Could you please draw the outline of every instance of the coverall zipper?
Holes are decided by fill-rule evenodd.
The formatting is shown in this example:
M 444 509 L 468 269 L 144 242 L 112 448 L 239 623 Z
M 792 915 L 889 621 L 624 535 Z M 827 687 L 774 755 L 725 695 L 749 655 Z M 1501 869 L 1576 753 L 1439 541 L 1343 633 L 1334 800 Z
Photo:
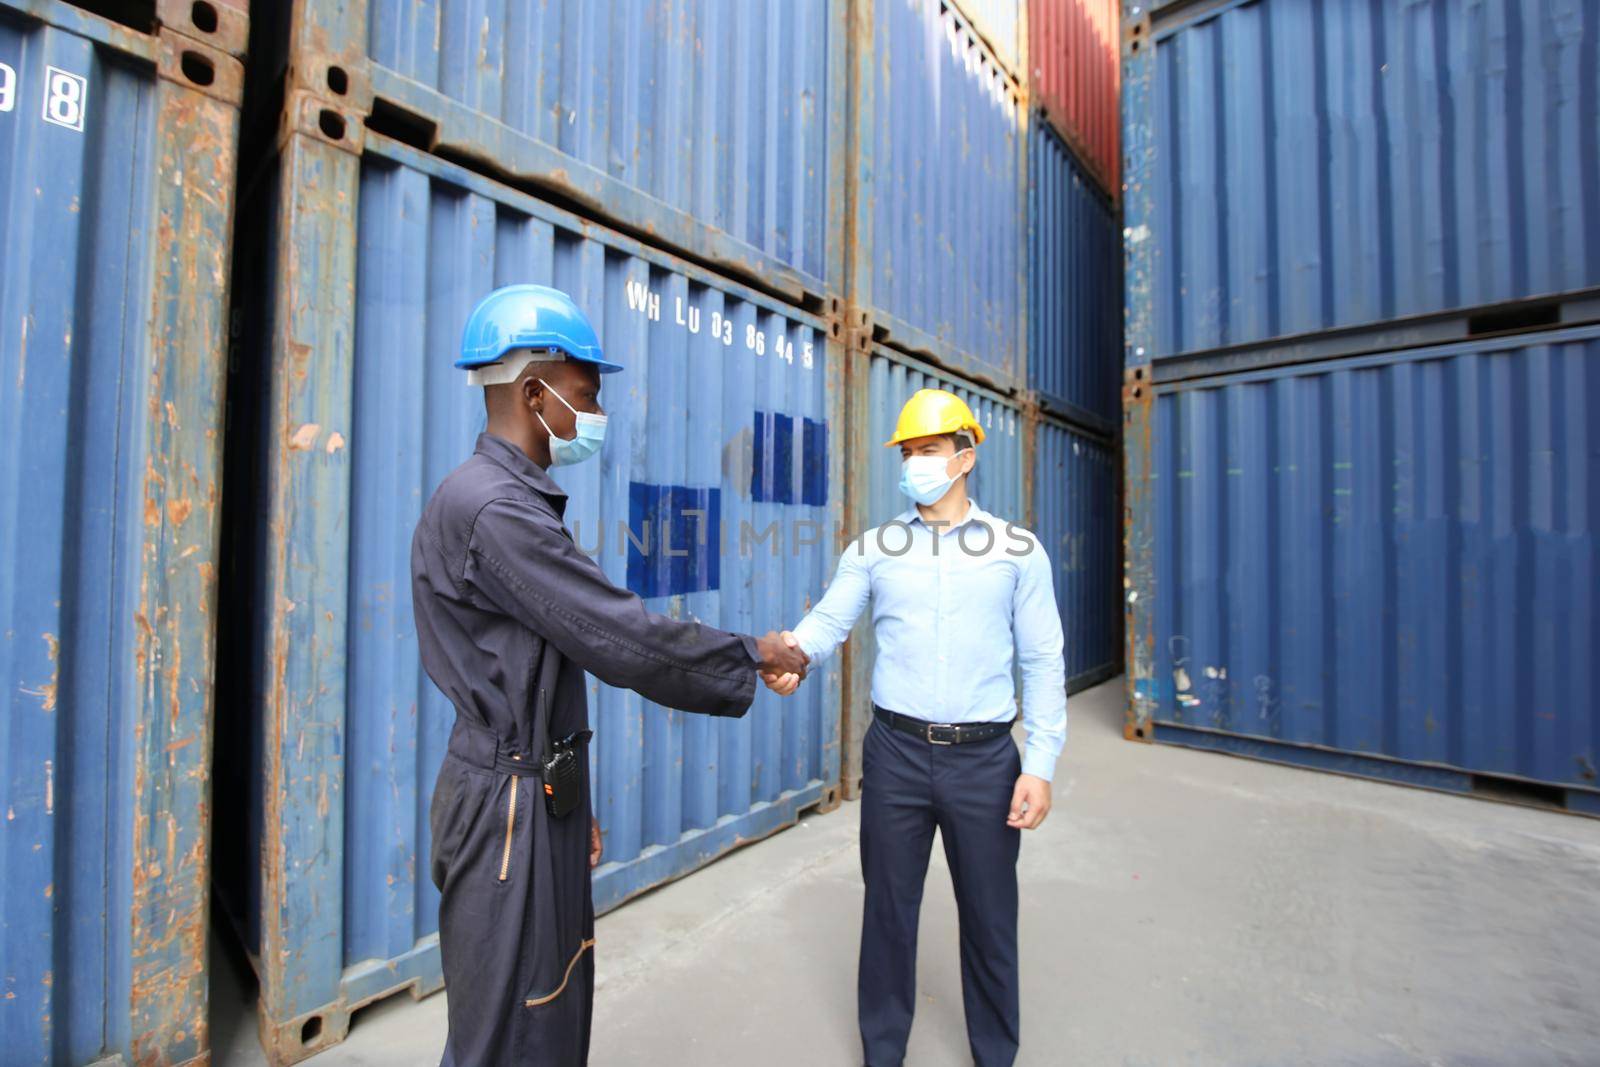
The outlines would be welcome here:
M 519 778 L 513 774 L 510 778 L 510 784 L 507 825 L 506 829 L 502 861 L 499 874 L 499 881 L 503 882 L 507 880 L 509 871 L 517 806 L 518 786 Z

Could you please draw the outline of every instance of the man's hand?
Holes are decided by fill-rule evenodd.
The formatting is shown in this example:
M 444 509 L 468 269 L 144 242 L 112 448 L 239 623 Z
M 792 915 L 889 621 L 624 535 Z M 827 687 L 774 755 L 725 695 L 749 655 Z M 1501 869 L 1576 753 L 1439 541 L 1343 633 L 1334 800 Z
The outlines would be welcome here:
M 763 670 L 761 674 L 763 682 L 774 692 L 780 696 L 789 696 L 795 692 L 804 676 L 804 670 L 800 673 L 784 673 Z M 792 649 L 799 650 L 799 641 L 792 632 L 786 630 L 780 635 L 785 645 Z
M 597 820 L 591 819 L 589 866 L 592 870 L 598 867 L 603 849 L 601 830 Z
M 770 687 L 776 681 L 791 675 L 796 676 L 796 684 L 806 676 L 809 657 L 799 649 L 798 642 L 791 632 L 786 631 L 781 635 L 774 630 L 757 640 L 758 651 L 762 658 L 760 669 L 764 679 Z
M 1019 776 L 1015 785 L 1006 826 L 1013 828 L 1031 830 L 1041 825 L 1051 810 L 1051 783 L 1033 775 L 1024 774 Z

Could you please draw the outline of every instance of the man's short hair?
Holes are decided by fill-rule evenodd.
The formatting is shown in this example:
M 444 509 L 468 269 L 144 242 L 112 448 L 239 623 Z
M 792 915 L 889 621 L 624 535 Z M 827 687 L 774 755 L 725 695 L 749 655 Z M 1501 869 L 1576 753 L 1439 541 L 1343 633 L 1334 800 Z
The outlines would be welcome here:
M 971 449 L 975 450 L 975 442 L 970 432 L 964 430 L 958 431 L 951 435 L 953 438 L 958 452 L 962 450 Z

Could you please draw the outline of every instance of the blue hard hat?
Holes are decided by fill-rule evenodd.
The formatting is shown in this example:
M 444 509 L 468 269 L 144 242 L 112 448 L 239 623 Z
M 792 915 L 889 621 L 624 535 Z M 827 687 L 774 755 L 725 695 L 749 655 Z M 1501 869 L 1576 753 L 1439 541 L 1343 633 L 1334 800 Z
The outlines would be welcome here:
M 530 284 L 518 284 L 499 288 L 481 300 L 469 317 L 462 337 L 461 354 L 454 366 L 469 370 L 498 362 L 508 351 L 519 349 L 559 350 L 572 360 L 594 364 L 601 373 L 621 372 L 623 366 L 603 360 L 599 340 L 588 318 L 565 292 L 549 287 Z

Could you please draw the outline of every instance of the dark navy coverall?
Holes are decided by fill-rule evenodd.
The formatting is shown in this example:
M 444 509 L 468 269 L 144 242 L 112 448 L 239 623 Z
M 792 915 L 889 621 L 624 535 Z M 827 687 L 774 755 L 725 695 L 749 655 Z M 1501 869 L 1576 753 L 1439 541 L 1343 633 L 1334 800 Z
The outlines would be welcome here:
M 588 862 L 590 820 L 587 753 L 583 753 L 582 803 L 562 819 L 548 816 L 537 774 L 541 751 L 536 715 L 548 714 L 553 740 L 588 728 L 584 672 L 665 706 L 716 715 L 741 716 L 753 701 L 759 657 L 754 639 L 649 612 L 636 595 L 612 585 L 594 561 L 577 549 L 562 521 L 567 496 L 545 472 L 509 441 L 483 433 L 473 456 L 445 479 L 424 510 L 412 542 L 413 601 L 421 658 L 428 675 L 456 707 L 456 720 L 431 805 L 432 878 L 441 891 L 440 944 L 450 1023 L 443 1067 L 565 1067 L 586 1063 L 591 1022 L 594 920 Z

